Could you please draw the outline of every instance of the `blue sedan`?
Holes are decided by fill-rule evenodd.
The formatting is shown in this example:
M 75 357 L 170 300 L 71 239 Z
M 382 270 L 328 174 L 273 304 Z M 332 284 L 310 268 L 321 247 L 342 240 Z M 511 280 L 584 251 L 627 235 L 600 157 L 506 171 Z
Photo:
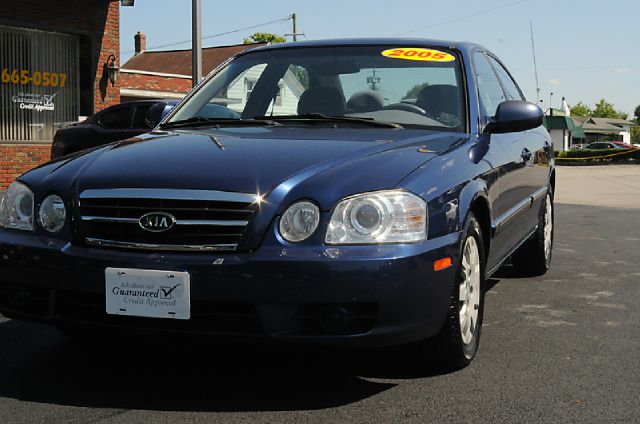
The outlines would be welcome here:
M 542 125 L 542 110 L 527 101 L 503 63 L 484 47 L 472 44 L 412 39 L 349 39 L 264 46 L 244 52 L 213 72 L 150 133 L 50 162 L 21 176 L 8 188 L 0 207 L 0 313 L 13 318 L 51 323 L 67 333 L 78 335 L 100 330 L 152 333 L 195 333 L 226 338 L 362 346 L 411 345 L 438 355 L 429 357 L 455 369 L 468 365 L 478 350 L 483 316 L 485 282 L 509 257 L 522 275 L 541 275 L 549 269 L 552 251 L 555 172 L 551 139 Z

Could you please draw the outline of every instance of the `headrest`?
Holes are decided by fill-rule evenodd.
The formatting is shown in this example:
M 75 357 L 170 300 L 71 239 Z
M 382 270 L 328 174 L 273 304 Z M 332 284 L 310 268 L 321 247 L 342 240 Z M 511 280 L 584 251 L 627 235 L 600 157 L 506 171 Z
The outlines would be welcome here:
M 379 91 L 365 90 L 354 93 L 347 102 L 346 106 L 348 110 L 359 112 L 368 112 L 381 109 L 384 105 L 384 97 Z
M 299 115 L 313 113 L 319 113 L 334 116 L 340 116 L 344 115 L 346 107 L 343 95 L 340 91 L 334 88 L 326 87 L 315 87 L 307 90 L 302 94 L 299 100 L 297 110 Z

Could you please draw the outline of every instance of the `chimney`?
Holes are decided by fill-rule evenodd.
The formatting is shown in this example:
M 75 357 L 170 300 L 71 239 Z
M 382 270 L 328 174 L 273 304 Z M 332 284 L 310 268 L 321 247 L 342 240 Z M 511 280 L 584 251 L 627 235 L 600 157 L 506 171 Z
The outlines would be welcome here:
M 146 49 L 146 37 L 145 33 L 139 31 L 135 34 L 134 38 L 135 50 L 135 55 L 137 55 L 145 51 Z

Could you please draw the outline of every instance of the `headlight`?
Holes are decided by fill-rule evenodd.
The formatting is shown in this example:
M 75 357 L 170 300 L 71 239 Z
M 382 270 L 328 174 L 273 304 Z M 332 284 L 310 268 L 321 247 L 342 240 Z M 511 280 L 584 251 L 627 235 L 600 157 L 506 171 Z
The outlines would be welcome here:
M 10 185 L 0 203 L 0 226 L 20 230 L 34 230 L 34 225 L 33 213 L 34 209 L 34 199 L 33 194 L 27 186 L 19 182 L 15 182 Z
M 398 190 L 389 190 L 356 195 L 342 200 L 336 207 L 331 217 L 325 240 L 326 244 L 366 244 L 389 243 L 404 243 L 420 241 L 426 239 L 427 217 L 427 207 L 425 201 L 414 194 Z
M 283 214 L 280 220 L 279 227 L 280 233 L 285 240 L 291 242 L 299 242 L 304 240 L 313 234 L 319 225 L 320 217 L 320 212 L 318 207 L 314 204 L 308 201 L 300 201 L 290 206 Z
M 59 231 L 64 225 L 66 217 L 66 211 L 63 200 L 58 195 L 50 195 L 43 201 L 40 207 L 38 216 L 40 224 L 46 231 L 54 233 Z

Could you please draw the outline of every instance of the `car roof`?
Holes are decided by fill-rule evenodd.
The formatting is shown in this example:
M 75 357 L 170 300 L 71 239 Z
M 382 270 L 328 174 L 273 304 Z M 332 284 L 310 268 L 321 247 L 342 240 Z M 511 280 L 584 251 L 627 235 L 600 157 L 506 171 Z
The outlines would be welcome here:
M 273 44 L 257 47 L 240 53 L 240 56 L 250 52 L 291 48 L 308 47 L 356 46 L 373 45 L 398 46 L 401 45 L 427 45 L 433 47 L 439 47 L 462 50 L 469 50 L 476 47 L 486 50 L 482 45 L 469 42 L 460 42 L 444 40 L 440 40 L 416 38 L 341 38 L 337 39 L 311 40 Z
M 115 108 L 123 106 L 133 105 L 137 104 L 158 103 L 164 103 L 172 105 L 178 105 L 182 99 L 140 99 L 138 100 L 133 100 L 120 103 L 110 106 L 109 107 L 96 112 L 96 114 L 105 111 Z

